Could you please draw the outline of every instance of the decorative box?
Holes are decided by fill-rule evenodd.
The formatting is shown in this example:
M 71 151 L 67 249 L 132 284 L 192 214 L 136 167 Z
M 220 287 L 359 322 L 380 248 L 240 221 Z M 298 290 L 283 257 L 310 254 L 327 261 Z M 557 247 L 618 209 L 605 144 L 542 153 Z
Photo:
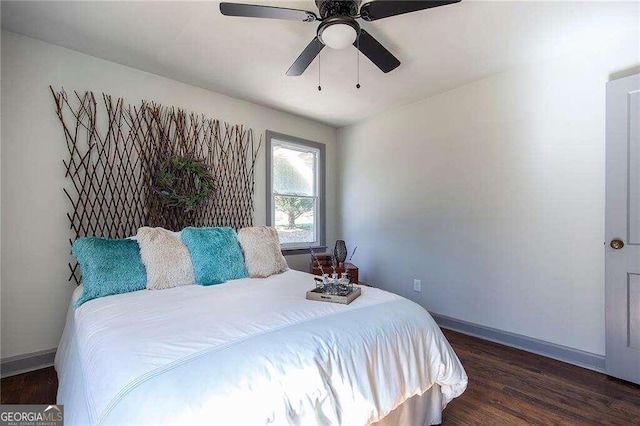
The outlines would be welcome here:
M 346 295 L 340 294 L 331 294 L 327 293 L 321 288 L 315 288 L 306 292 L 306 299 L 311 300 L 320 301 L 343 304 L 350 304 L 354 300 L 361 295 L 361 288 L 357 287 L 352 287 Z

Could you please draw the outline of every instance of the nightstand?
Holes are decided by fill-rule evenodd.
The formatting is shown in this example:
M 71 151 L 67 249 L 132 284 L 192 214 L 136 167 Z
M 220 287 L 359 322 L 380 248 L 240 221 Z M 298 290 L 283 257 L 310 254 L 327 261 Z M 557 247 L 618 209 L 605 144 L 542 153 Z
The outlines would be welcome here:
M 359 283 L 358 271 L 358 267 L 350 263 L 344 263 L 342 267 L 338 267 L 337 271 L 340 277 L 343 272 L 346 272 L 351 278 L 351 282 L 356 284 Z M 316 265 L 312 265 L 311 272 L 312 274 L 321 276 L 322 274 L 321 269 Z M 333 270 L 331 266 L 323 266 L 325 272 L 331 274 Z

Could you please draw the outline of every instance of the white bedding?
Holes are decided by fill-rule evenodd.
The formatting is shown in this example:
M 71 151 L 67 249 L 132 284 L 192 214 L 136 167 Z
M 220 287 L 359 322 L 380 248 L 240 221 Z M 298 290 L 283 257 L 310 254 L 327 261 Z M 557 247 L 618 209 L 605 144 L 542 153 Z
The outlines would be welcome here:
M 70 312 L 65 331 L 56 360 L 56 368 L 61 376 L 59 402 L 65 404 L 66 423 L 117 424 L 209 424 L 232 425 L 285 424 L 335 424 L 362 425 L 377 422 L 413 395 L 420 395 L 437 383 L 441 388 L 443 407 L 466 389 L 467 377 L 457 357 L 433 320 L 425 310 L 409 300 L 375 288 L 364 287 L 362 295 L 348 306 L 305 300 L 305 291 L 314 285 L 311 276 L 296 270 L 262 279 L 243 279 L 208 287 L 194 285 L 156 291 L 147 290 L 95 299 Z M 73 407 L 80 404 L 77 387 L 85 397 L 84 407 Z M 73 348 L 77 351 L 77 360 L 67 363 Z M 71 376 L 81 376 L 82 383 L 73 385 Z M 76 386 L 76 392 L 68 391 L 69 386 Z

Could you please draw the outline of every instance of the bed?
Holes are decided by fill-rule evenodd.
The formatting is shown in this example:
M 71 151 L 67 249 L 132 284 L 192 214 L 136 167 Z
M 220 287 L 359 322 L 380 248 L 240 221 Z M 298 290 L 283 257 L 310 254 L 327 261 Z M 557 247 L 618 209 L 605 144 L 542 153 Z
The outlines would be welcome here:
M 290 270 L 264 279 L 247 278 L 207 287 L 196 285 L 177 287 L 160 291 L 144 290 L 90 300 L 76 309 L 72 305 L 82 292 L 81 286 L 74 292 L 55 362 L 59 383 L 57 402 L 65 405 L 65 425 L 162 425 L 259 425 L 263 424 L 338 425 L 427 425 L 440 423 L 443 408 L 466 389 L 467 377 L 459 360 L 436 324 L 426 310 L 409 300 L 376 288 L 364 287 L 360 297 L 348 305 L 305 300 L 305 291 L 314 285 L 311 274 Z

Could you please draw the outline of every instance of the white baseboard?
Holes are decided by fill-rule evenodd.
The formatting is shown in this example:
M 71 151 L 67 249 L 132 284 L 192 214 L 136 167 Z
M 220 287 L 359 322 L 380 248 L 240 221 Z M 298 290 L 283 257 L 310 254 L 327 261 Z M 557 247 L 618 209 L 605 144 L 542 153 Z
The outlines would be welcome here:
M 54 363 L 55 356 L 57 349 L 53 348 L 48 350 L 40 351 L 32 353 L 5 358 L 0 361 L 0 377 L 3 378 L 12 376 L 52 366 Z
M 605 357 L 600 355 L 552 343 L 522 335 L 471 323 L 466 321 L 459 320 L 434 313 L 430 313 L 441 328 L 448 329 L 497 343 L 516 348 L 599 372 L 604 374 L 605 370 Z

